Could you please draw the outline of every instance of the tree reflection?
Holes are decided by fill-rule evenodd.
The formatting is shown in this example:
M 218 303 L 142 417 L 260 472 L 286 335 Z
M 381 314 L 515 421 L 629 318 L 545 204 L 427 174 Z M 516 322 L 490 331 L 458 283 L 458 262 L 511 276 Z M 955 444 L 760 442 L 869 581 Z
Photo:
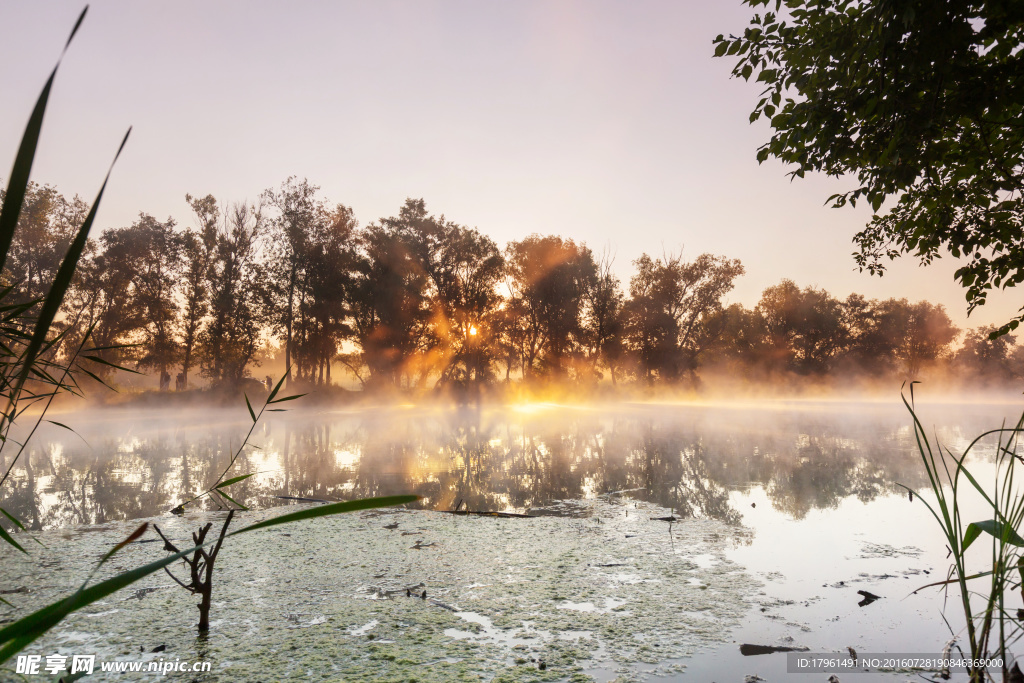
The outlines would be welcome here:
M 430 411 L 374 411 L 338 416 L 291 415 L 271 421 L 238 460 L 232 473 L 258 473 L 232 488 L 233 497 L 253 507 L 271 507 L 296 499 L 336 500 L 410 493 L 421 496 L 421 508 L 451 510 L 461 502 L 465 510 L 526 511 L 561 501 L 621 492 L 672 509 L 677 516 L 740 522 L 733 492 L 761 486 L 777 509 L 798 520 L 814 509 L 833 508 L 850 497 L 866 502 L 899 491 L 896 482 L 919 487 L 923 482 L 917 455 L 901 433 L 902 422 L 875 418 L 854 419 L 832 412 L 733 411 L 697 408 L 655 409 L 633 407 L 612 413 L 566 409 L 527 415 L 491 410 Z M 213 484 L 242 439 L 238 424 L 209 422 L 184 429 L 179 423 L 157 425 L 124 438 L 92 437 L 89 444 L 52 434 L 18 463 L 2 505 L 35 530 L 160 515 Z M 118 433 L 100 420 L 93 428 L 101 434 Z

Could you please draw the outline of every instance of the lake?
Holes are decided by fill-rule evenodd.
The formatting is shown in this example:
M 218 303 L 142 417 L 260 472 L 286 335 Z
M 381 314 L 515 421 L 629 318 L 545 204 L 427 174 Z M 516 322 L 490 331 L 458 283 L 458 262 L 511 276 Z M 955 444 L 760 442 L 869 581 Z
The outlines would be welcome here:
M 231 538 L 216 563 L 210 637 L 196 638 L 197 599 L 158 573 L 72 616 L 25 652 L 41 655 L 91 653 L 104 661 L 209 661 L 210 673 L 147 674 L 154 680 L 433 680 L 668 681 L 825 680 L 830 674 L 792 674 L 786 652 L 752 655 L 742 645 L 808 648 L 810 653 L 938 654 L 962 625 L 954 592 L 917 588 L 944 578 L 948 564 L 940 530 L 919 498 L 911 501 L 903 484 L 931 499 L 907 410 L 896 400 L 887 402 L 638 403 L 572 406 L 539 403 L 472 409 L 300 407 L 259 422 L 231 472 L 257 474 L 227 490 L 251 509 L 236 516 L 233 527 L 324 502 L 411 492 L 422 497 L 417 504 L 297 523 Z M 5 550 L 0 562 L 6 619 L 73 591 L 104 552 L 144 520 L 157 523 L 170 539 L 184 542 L 200 524 L 225 518 L 207 498 L 189 505 L 183 517 L 168 511 L 213 484 L 241 445 L 252 422 L 243 406 L 239 409 L 82 411 L 52 418 L 77 432 L 44 423 L 15 468 L 2 505 L 35 531 L 29 556 Z M 1016 420 L 1017 405 L 920 403 L 921 422 L 955 453 L 986 429 Z M 165 555 L 158 542 L 131 544 L 97 575 L 137 566 Z M 921 680 L 914 672 L 840 671 L 840 680 Z M 971 467 L 984 482 L 993 478 L 994 440 L 979 449 Z M 987 517 L 979 501 L 967 501 L 969 522 Z M 451 515 L 453 509 L 529 516 Z M 860 589 L 881 597 L 862 607 Z

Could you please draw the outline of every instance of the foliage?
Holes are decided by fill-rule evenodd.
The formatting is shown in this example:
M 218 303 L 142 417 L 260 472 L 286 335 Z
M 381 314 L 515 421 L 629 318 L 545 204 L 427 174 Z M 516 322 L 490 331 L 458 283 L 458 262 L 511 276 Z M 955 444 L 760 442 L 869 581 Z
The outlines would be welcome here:
M 870 223 L 856 236 L 858 265 L 872 273 L 882 274 L 885 260 L 912 253 L 926 264 L 944 252 L 967 260 L 954 274 L 967 293 L 968 312 L 984 303 L 990 290 L 1024 282 L 1024 242 L 1021 238 L 1024 207 L 1024 71 L 1024 5 L 998 0 L 935 3 L 928 0 L 743 0 L 750 8 L 761 9 L 741 36 L 716 37 L 715 56 L 737 56 L 733 76 L 766 84 L 749 120 L 769 119 L 773 136 L 757 153 L 759 162 L 774 156 L 794 168 L 789 173 L 796 178 L 815 171 L 856 181 L 854 188 L 829 198 L 836 208 L 865 200 L 875 212 Z M 1018 327 L 1020 315 L 995 332 L 1000 335 Z

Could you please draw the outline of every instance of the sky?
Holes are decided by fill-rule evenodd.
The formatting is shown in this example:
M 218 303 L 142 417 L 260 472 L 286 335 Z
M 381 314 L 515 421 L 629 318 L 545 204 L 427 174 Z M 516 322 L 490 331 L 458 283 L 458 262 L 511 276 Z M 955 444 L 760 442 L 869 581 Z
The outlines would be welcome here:
M 430 212 L 490 235 L 500 246 L 533 233 L 562 235 L 614 256 L 614 269 L 626 285 L 636 257 L 680 252 L 689 260 L 704 252 L 740 259 L 746 270 L 727 300 L 753 307 L 764 289 L 786 277 L 844 298 L 850 293 L 941 302 L 960 327 L 1004 323 L 1024 301 L 1012 291 L 996 295 L 967 319 L 963 291 L 951 277 L 957 263 L 948 258 L 926 268 L 905 256 L 881 279 L 855 270 L 852 237 L 870 219 L 870 210 L 827 208 L 827 196 L 852 187 L 849 181 L 814 176 L 792 182 L 779 162 L 756 163 L 756 149 L 770 137 L 767 123 L 747 121 L 760 88 L 730 77 L 731 58 L 712 59 L 714 36 L 742 32 L 752 12 L 738 0 L 526 0 L 495 2 L 452 0 L 140 2 L 132 0 L 95 0 L 57 75 L 32 178 L 91 201 L 128 126 L 134 131 L 113 173 L 93 230 L 131 225 L 140 212 L 193 225 L 185 195 L 215 195 L 221 202 L 256 201 L 261 192 L 293 176 L 309 178 L 331 202 L 351 206 L 362 224 L 396 214 L 406 197 L 424 198 Z M 77 1 L 11 2 L 0 5 L 0 171 L 5 184 L 23 127 L 83 5 Z

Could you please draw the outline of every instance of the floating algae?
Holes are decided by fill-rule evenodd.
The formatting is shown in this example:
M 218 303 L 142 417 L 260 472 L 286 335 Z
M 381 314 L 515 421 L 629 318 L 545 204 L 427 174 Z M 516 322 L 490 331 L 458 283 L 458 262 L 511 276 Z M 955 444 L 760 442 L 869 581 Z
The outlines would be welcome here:
M 387 510 L 317 520 L 229 539 L 214 576 L 211 634 L 206 641 L 195 638 L 196 598 L 175 587 L 167 576 L 159 573 L 72 616 L 28 650 L 28 654 L 97 654 L 97 660 L 210 661 L 213 671 L 203 674 L 144 674 L 132 680 L 256 681 L 263 680 L 427 681 L 589 681 L 588 671 L 614 671 L 632 679 L 678 670 L 678 660 L 720 642 L 745 613 L 757 584 L 724 557 L 722 544 L 744 532 L 716 521 L 696 520 L 667 525 L 648 518 L 665 514 L 665 509 L 616 497 L 565 503 L 580 514 L 529 519 L 467 518 L 425 511 Z M 0 572 L 8 587 L 26 586 L 27 593 L 15 595 L 20 614 L 72 591 L 104 550 L 131 531 L 131 523 L 117 523 L 91 534 L 46 532 L 39 537 L 48 548 L 0 559 Z M 132 544 L 116 557 L 120 567 L 132 568 L 163 555 L 158 543 Z M 186 539 L 191 530 L 214 514 L 160 520 L 161 527 L 171 539 Z M 421 532 L 418 544 L 385 527 L 395 521 Z M 271 510 L 246 514 L 240 524 L 281 514 Z M 58 558 L 62 561 L 45 573 L 39 567 Z M 159 588 L 133 600 L 136 589 Z

